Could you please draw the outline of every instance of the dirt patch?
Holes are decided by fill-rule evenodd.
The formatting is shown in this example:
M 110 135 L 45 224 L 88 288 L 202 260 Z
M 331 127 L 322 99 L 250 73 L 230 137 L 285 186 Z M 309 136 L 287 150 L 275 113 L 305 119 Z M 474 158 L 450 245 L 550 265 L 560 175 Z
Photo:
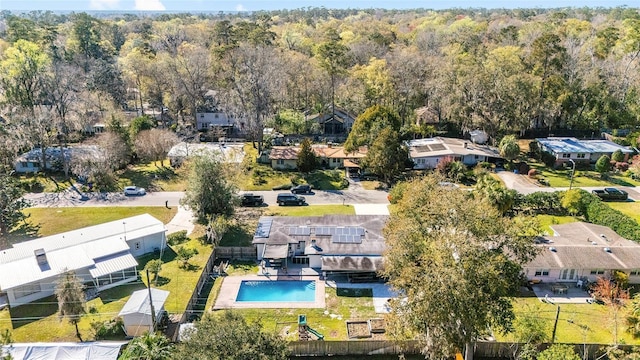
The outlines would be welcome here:
M 349 338 L 367 338 L 371 337 L 371 333 L 369 327 L 368 321 L 347 321 L 346 326 L 347 324 L 347 332 Z
M 386 323 L 384 319 L 382 318 L 372 318 L 374 319 L 369 319 L 370 332 L 374 333 L 384 333 L 386 328 Z

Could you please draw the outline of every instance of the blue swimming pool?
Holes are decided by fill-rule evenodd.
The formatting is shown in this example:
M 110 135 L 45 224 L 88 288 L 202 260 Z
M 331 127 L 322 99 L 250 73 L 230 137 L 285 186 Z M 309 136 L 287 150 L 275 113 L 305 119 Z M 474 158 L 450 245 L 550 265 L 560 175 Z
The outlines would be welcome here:
M 315 301 L 315 290 L 316 286 L 315 281 L 247 281 L 242 281 L 236 299 L 237 302 L 311 302 Z

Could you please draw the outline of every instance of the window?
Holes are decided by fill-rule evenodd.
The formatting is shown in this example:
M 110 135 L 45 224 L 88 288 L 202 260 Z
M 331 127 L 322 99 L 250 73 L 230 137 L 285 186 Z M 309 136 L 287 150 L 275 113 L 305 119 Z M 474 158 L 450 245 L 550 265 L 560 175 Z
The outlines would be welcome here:
M 18 287 L 14 289 L 15 298 L 17 299 L 20 298 L 25 297 L 32 294 L 37 293 L 41 291 L 41 287 L 39 283 L 35 283 L 33 284 L 29 284 Z
M 547 269 L 537 269 L 535 272 L 535 276 L 548 276 L 549 274 L 549 270 Z
M 562 158 L 570 158 L 571 156 L 571 154 L 569 153 L 563 153 L 562 156 Z
M 216 120 L 217 119 L 219 118 L 219 114 L 216 113 L 215 116 Z
M 280 165 L 284 165 L 284 160 L 282 159 L 277 159 L 277 164 Z
M 476 155 L 474 156 L 475 160 L 476 160 L 480 159 L 480 156 L 478 155 Z
M 577 154 L 577 158 L 580 159 L 584 159 L 586 155 L 587 154 L 582 153 L 578 153 L 580 154 Z
M 303 250 L 305 246 L 305 242 L 303 241 L 299 242 L 298 241 L 296 248 L 298 250 Z
M 603 275 L 604 273 L 604 269 L 594 269 L 590 271 L 590 274 L 593 275 Z
M 630 271 L 630 276 L 640 276 L 640 269 L 635 269 Z

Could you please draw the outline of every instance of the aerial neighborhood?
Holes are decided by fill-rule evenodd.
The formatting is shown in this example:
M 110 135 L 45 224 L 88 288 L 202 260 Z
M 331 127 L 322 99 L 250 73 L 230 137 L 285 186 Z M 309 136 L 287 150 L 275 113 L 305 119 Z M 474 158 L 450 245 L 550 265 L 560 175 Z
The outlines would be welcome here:
M 640 9 L 627 6 L 540 8 L 394 9 L 392 4 L 377 8 L 298 8 L 221 10 L 206 2 L 184 2 L 175 10 L 173 0 L 135 1 L 135 7 L 116 1 L 79 1 L 64 11 L 38 0 L 23 9 L 12 0 L 0 14 L 0 359 L 395 359 L 634 360 L 640 352 L 640 47 Z

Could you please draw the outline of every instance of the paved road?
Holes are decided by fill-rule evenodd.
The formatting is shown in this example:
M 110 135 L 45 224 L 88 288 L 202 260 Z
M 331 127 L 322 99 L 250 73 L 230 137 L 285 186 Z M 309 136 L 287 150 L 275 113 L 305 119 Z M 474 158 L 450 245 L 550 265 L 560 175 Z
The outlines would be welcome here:
M 506 171 L 501 171 L 496 174 L 504 181 L 506 188 L 513 189 L 523 194 L 529 194 L 535 192 L 550 192 L 568 190 L 568 187 L 561 187 L 557 188 L 541 186 L 538 185 L 529 180 L 526 175 L 521 175 Z M 628 192 L 629 198 L 635 201 L 640 201 L 640 192 L 638 188 L 625 186 L 615 186 L 618 188 L 623 189 Z M 579 187 L 582 189 L 590 192 L 596 189 L 601 189 L 604 187 Z
M 164 206 L 167 201 L 169 206 L 177 206 L 180 199 L 184 196 L 184 192 L 154 192 L 141 196 L 125 196 L 120 193 L 80 193 L 71 189 L 58 193 L 51 193 L 27 194 L 24 198 L 30 201 L 33 207 L 74 207 L 137 206 Z M 315 191 L 310 194 L 303 195 L 310 205 L 329 204 L 388 204 L 387 193 L 383 191 L 356 189 L 358 190 Z M 277 194 L 282 191 L 255 191 L 251 193 L 263 195 L 266 203 L 270 205 L 276 205 Z

